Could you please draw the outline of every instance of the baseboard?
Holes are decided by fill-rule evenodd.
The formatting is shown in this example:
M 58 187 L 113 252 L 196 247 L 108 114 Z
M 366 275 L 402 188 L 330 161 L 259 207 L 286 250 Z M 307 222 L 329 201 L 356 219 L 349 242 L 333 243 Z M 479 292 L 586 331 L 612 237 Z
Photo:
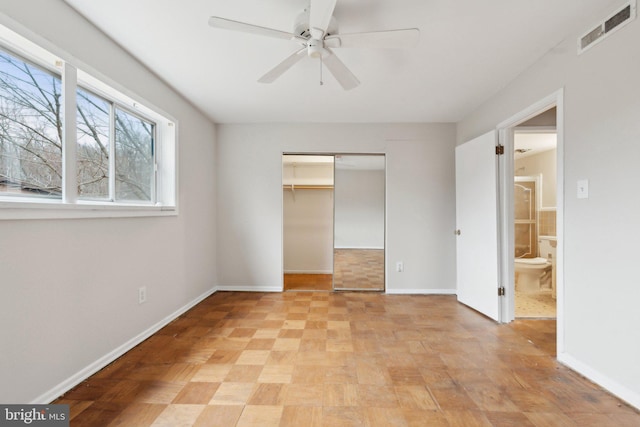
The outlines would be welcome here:
M 396 294 L 417 295 L 415 294 L 422 295 L 456 295 L 456 289 L 422 289 L 424 288 L 416 289 L 391 289 L 387 288 L 384 293 L 391 294 Z
M 89 365 L 51 389 L 30 402 L 30 404 L 48 404 L 62 395 L 89 377 L 105 367 L 148 338 L 175 319 L 202 301 L 209 296 L 216 292 L 216 287 L 206 292 L 169 315 L 149 328 L 120 346 Z
M 286 270 L 285 269 L 284 274 L 333 274 L 333 270 Z
M 283 292 L 283 286 L 254 286 L 250 285 L 240 286 L 234 286 L 218 285 L 216 289 L 219 291 L 227 291 L 250 292 Z
M 607 390 L 612 394 L 626 402 L 630 405 L 640 410 L 640 394 L 622 385 L 600 372 L 594 369 L 566 353 L 562 353 L 557 356 L 558 361 L 573 370 Z

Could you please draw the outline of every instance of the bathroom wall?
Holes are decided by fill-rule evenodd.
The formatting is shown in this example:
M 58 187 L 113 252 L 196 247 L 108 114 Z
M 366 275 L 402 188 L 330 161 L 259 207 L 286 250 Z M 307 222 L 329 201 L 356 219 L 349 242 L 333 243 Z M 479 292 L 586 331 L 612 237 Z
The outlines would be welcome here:
M 549 209 L 541 210 L 538 214 L 538 228 L 540 236 L 557 236 L 556 225 L 556 217 L 557 217 L 555 208 L 551 208 Z
M 541 176 L 539 189 L 540 209 L 537 213 L 538 221 L 538 235 L 547 236 L 556 236 L 556 201 L 557 167 L 556 163 L 557 149 L 551 149 L 537 154 L 524 157 L 515 160 L 515 166 L 516 176 Z
M 556 150 L 552 149 L 537 154 L 524 157 L 515 160 L 515 166 L 516 176 L 536 176 L 541 175 L 542 179 L 540 184 L 541 207 L 545 208 L 556 207 L 556 184 L 557 180 L 556 171 Z
M 557 167 L 556 162 L 557 152 L 556 148 L 533 155 L 524 157 L 516 160 L 515 165 L 516 176 L 541 176 L 539 192 L 541 208 L 537 213 L 538 219 L 538 235 L 547 236 L 556 236 L 556 201 Z

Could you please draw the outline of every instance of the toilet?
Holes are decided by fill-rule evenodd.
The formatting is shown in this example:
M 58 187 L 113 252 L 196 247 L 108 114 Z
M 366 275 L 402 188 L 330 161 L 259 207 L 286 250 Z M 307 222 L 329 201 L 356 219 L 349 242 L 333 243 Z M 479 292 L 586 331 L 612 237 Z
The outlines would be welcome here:
M 551 276 L 550 285 L 553 299 L 556 299 L 556 256 L 557 240 L 556 236 L 539 236 L 539 252 L 541 257 L 545 257 L 551 264 Z
M 546 270 L 551 268 L 551 263 L 545 258 L 538 257 L 534 258 L 516 258 L 514 261 L 514 265 L 516 276 L 516 290 L 523 293 L 535 293 L 540 292 L 541 288 L 540 280 L 543 273 Z
M 556 247 L 556 236 L 539 236 L 538 241 L 538 245 L 539 257 L 531 258 L 515 258 L 514 262 L 515 278 L 515 286 L 517 291 L 524 293 L 537 293 L 542 290 L 541 283 L 541 279 L 544 272 L 551 272 L 551 284 L 552 296 L 555 300 L 555 269 Z

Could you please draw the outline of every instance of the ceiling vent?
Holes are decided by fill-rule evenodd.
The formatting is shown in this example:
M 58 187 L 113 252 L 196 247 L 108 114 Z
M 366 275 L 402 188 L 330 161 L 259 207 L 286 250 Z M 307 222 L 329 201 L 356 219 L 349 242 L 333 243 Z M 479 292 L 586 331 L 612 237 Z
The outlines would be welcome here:
M 593 28 L 578 38 L 578 54 L 582 53 L 586 50 L 605 39 L 608 36 L 636 18 L 636 0 L 627 3 L 620 9 L 599 23 Z

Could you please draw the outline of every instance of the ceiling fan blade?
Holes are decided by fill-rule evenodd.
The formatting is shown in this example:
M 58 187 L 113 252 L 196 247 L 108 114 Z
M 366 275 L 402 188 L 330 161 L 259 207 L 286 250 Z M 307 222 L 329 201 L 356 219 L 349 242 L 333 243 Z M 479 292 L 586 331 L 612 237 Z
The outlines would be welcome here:
M 310 19 L 309 26 L 312 37 L 318 39 L 323 39 L 331 20 L 336 4 L 337 0 L 311 0 L 310 5 Z
M 283 61 L 259 79 L 258 82 L 263 83 L 272 83 L 279 77 L 294 65 L 307 55 L 307 49 L 303 48 L 288 57 Z
M 325 38 L 325 43 L 330 47 L 353 48 L 410 48 L 418 45 L 420 32 L 416 27 L 410 29 L 404 29 L 370 32 L 332 35 Z
M 360 83 L 358 79 L 330 49 L 325 49 L 329 54 L 322 59 L 327 68 L 345 90 L 349 90 L 357 87 Z
M 297 38 L 294 34 L 282 31 L 241 22 L 219 17 L 213 16 L 210 17 L 208 22 L 211 27 L 222 29 L 237 31 L 259 35 L 289 40 L 296 40 Z

